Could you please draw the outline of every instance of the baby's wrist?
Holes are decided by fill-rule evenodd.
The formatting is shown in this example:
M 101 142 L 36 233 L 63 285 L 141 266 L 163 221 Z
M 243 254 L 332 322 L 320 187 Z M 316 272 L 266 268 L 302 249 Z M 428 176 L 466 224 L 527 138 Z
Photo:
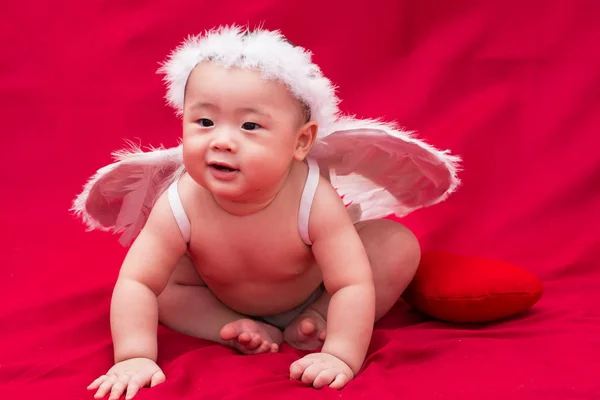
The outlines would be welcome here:
M 356 376 L 362 367 L 363 362 L 365 357 L 363 355 L 362 357 L 357 354 L 353 354 L 352 348 L 348 346 L 341 345 L 338 343 L 327 343 L 327 339 L 322 349 L 322 352 L 333 356 L 337 358 L 348 366 L 352 373 Z
M 127 361 L 135 359 L 145 359 L 153 362 L 157 362 L 153 358 L 146 355 L 133 355 L 131 356 L 119 357 L 115 357 L 114 359 L 114 363 L 116 364 Z
M 135 348 L 124 348 L 115 350 L 114 357 L 115 364 L 121 362 L 132 359 L 139 358 L 145 358 L 155 362 L 156 360 L 156 353 L 151 351 L 147 351 L 147 349 Z

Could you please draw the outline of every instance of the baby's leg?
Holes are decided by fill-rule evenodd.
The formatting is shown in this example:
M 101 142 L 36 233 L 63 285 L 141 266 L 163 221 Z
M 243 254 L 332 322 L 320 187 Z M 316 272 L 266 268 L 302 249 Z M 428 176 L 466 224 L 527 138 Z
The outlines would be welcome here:
M 187 256 L 183 256 L 172 275 L 167 286 L 158 298 L 159 316 L 160 323 L 176 331 L 189 335 L 229 345 L 247 354 L 254 354 L 268 352 L 276 352 L 282 340 L 281 331 L 275 327 L 249 319 L 233 311 L 220 302 L 204 284 L 197 272 L 192 260 Z
M 393 306 L 398 300 L 415 275 L 420 259 L 420 247 L 417 239 L 409 229 L 397 222 L 386 220 L 373 220 L 359 223 L 355 226 L 366 250 L 373 273 L 376 295 L 376 321 L 382 318 Z M 326 319 L 330 296 L 325 291 L 322 296 L 290 324 L 284 331 L 284 340 L 296 348 L 307 350 L 313 350 L 321 346 L 326 334 Z

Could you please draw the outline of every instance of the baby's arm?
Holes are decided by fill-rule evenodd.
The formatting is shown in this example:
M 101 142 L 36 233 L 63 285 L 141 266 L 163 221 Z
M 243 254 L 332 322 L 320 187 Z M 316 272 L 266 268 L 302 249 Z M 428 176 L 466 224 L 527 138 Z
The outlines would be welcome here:
M 165 287 L 175 266 L 186 250 L 186 246 L 170 209 L 165 192 L 156 202 L 143 229 L 130 248 L 125 258 L 113 292 L 110 314 L 110 321 L 113 340 L 115 365 L 107 373 L 96 380 L 88 389 L 98 389 L 96 397 L 102 397 L 111 391 L 111 398 L 117 398 L 126 391 L 129 399 L 139 388 L 149 384 L 153 385 L 165 379 L 162 372 L 155 363 L 157 358 L 157 338 L 158 312 L 157 297 Z
M 375 293 L 371 268 L 362 242 L 338 194 L 328 183 L 322 182 L 316 194 L 311 214 L 309 231 L 313 242 L 312 250 L 317 262 L 321 268 L 325 287 L 331 297 L 327 315 L 327 334 L 322 351 L 343 360 L 356 375 L 363 364 L 371 338 L 375 315 Z
M 157 360 L 157 336 L 158 314 L 157 297 L 165 287 L 174 268 L 185 252 L 186 246 L 169 206 L 166 191 L 156 202 L 143 229 L 130 248 L 124 260 L 114 291 L 111 304 L 111 329 L 113 337 L 116 362 L 135 357 L 143 357 Z

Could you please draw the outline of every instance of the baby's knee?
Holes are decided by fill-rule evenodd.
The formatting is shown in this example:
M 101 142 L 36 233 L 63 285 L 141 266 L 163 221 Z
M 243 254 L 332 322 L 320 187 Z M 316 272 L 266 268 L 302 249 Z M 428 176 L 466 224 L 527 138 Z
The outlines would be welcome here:
M 390 243 L 389 247 L 400 260 L 404 268 L 411 270 L 414 274 L 420 262 L 421 256 L 421 247 L 418 239 L 412 231 L 404 225 L 390 221 L 394 225 L 389 228 L 390 229 L 388 239 Z
M 394 255 L 402 256 L 407 259 L 419 263 L 421 251 L 419 242 L 415 234 L 408 228 L 402 224 L 391 220 L 380 219 L 376 220 L 367 221 L 357 224 L 357 229 L 366 246 L 375 244 L 379 248 Z
M 160 322 L 164 323 L 169 321 L 169 315 L 178 315 L 183 307 L 189 302 L 190 296 L 194 290 L 199 290 L 206 285 L 192 266 L 188 261 L 182 259 L 164 288 L 157 298 L 158 314 Z
M 421 256 L 421 248 L 418 240 L 415 234 L 404 225 L 394 221 L 381 219 L 381 220 L 366 221 L 363 226 L 356 226 L 359 232 L 371 259 L 381 265 L 375 266 L 385 271 L 373 271 L 377 273 L 381 273 L 393 281 L 395 277 L 402 281 L 412 278 L 416 272 Z
M 182 286 L 172 281 L 169 282 L 162 291 L 157 298 L 158 316 L 160 321 L 163 322 L 171 314 L 181 306 L 180 296 L 179 292 Z
M 194 286 L 204 286 L 204 282 L 198 273 L 196 266 L 194 262 L 189 255 L 185 254 L 179 261 L 170 277 L 168 285 L 177 284 L 175 285 Z
M 387 265 L 387 270 L 383 273 L 389 289 L 396 297 L 402 293 L 414 278 L 420 262 L 421 256 L 421 247 L 417 237 L 412 231 L 400 223 L 389 221 L 385 225 L 385 237 L 383 240 L 385 243 L 381 249 L 385 254 L 387 261 L 382 264 Z
M 421 247 L 417 237 L 411 230 L 400 224 L 396 224 L 398 225 L 390 234 L 390 249 L 395 259 L 395 263 L 398 267 L 398 273 L 396 274 L 397 284 L 403 291 L 416 274 L 421 257 Z

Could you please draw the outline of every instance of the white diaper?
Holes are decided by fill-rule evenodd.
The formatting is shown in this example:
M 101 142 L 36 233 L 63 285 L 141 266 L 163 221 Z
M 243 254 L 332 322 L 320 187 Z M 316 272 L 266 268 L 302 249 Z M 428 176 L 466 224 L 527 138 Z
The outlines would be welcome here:
M 290 322 L 298 316 L 319 298 L 326 288 L 321 284 L 313 293 L 307 300 L 300 305 L 288 311 L 273 315 L 269 316 L 263 316 L 255 318 L 256 319 L 277 327 L 282 330 L 289 325 Z

